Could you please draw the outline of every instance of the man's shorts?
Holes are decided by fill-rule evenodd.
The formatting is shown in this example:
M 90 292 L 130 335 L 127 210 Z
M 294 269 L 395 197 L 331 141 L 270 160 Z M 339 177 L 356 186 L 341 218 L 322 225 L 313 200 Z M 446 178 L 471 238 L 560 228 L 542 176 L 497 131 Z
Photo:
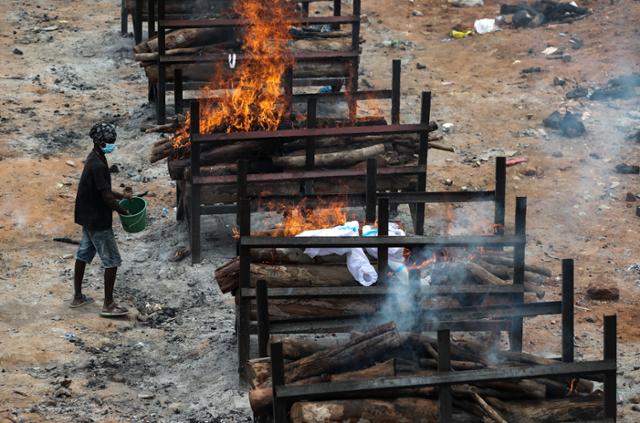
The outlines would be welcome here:
M 115 237 L 112 229 L 100 230 L 89 230 L 83 227 L 83 234 L 76 255 L 76 259 L 87 263 L 91 263 L 97 252 L 103 264 L 104 268 L 113 268 L 121 266 L 121 259 Z

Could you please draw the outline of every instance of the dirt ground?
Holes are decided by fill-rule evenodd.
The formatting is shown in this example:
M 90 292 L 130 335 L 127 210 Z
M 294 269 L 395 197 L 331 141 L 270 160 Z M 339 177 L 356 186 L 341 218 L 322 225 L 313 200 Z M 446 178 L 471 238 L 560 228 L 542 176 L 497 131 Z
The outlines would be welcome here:
M 171 263 L 167 259 L 186 242 L 185 228 L 175 222 L 174 191 L 164 163 L 148 164 L 148 152 L 159 136 L 139 131 L 153 120 L 153 111 L 146 101 L 146 79 L 132 57 L 132 37 L 119 35 L 119 1 L 7 0 L 0 3 L 0 87 L 3 93 L 0 103 L 0 311 L 0 422 L 184 422 L 250 422 L 246 390 L 237 383 L 232 299 L 221 295 L 213 280 L 213 269 L 233 255 L 228 218 L 217 220 L 219 233 L 206 241 L 215 244 L 201 264 Z M 416 122 L 420 90 L 433 92 L 432 119 L 453 125 L 444 142 L 456 147 L 457 153 L 430 151 L 429 189 L 485 188 L 491 183 L 495 150 L 529 160 L 508 169 L 508 210 L 513 210 L 515 196 L 528 196 L 528 262 L 545 264 L 559 274 L 561 257 L 576 259 L 576 326 L 578 358 L 600 357 L 603 314 L 618 313 L 619 415 L 624 422 L 640 421 L 640 413 L 630 410 L 640 394 L 640 335 L 639 316 L 640 265 L 638 201 L 627 201 L 627 193 L 640 194 L 638 175 L 615 174 L 614 167 L 621 162 L 640 165 L 639 144 L 624 139 L 627 132 L 640 125 L 639 96 L 614 101 L 566 100 L 565 93 L 579 84 L 593 88 L 616 76 L 640 70 L 640 2 L 631 0 L 579 1 L 580 5 L 593 8 L 593 15 L 575 23 L 497 32 L 453 41 L 445 36 L 454 25 L 472 26 L 475 19 L 497 16 L 499 1 L 487 0 L 482 8 L 454 8 L 444 0 L 365 0 L 361 86 L 390 87 L 391 59 L 402 58 L 403 78 L 402 121 Z M 124 263 L 119 272 L 116 295 L 132 310 L 126 320 L 106 320 L 97 316 L 103 292 L 98 261 L 86 271 L 86 291 L 98 304 L 75 311 L 66 306 L 72 295 L 73 246 L 51 241 L 55 237 L 79 238 L 79 229 L 73 222 L 73 205 L 82 162 L 91 148 L 87 133 L 92 124 L 103 118 L 118 124 L 119 149 L 108 158 L 120 171 L 112 175 L 114 186 L 130 184 L 136 192 L 149 191 L 150 221 L 148 230 L 131 236 L 115 225 Z M 557 356 L 560 348 L 560 323 L 557 317 L 529 319 L 525 331 L 525 350 Z M 583 137 L 567 138 L 542 126 L 542 120 L 555 110 L 582 111 L 587 132 Z M 586 290 L 588 286 L 618 286 L 620 300 L 602 303 L 587 298 Z M 572 61 L 549 60 L 540 52 L 550 45 L 566 49 Z M 550 299 L 560 295 L 557 279 L 545 286 Z M 585 41 L 581 49 L 570 48 L 571 36 Z M 521 70 L 540 66 L 541 72 L 523 74 Z M 553 85 L 555 77 L 567 80 L 564 86 Z

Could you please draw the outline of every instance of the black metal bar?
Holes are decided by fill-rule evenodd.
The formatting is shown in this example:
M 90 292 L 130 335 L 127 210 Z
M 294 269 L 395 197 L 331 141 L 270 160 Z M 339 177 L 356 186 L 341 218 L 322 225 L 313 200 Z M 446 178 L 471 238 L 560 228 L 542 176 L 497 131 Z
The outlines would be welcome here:
M 303 6 L 303 13 L 305 17 L 308 17 L 309 15 L 310 3 L 308 2 L 304 2 L 302 6 Z
M 142 18 L 143 0 L 135 0 L 133 24 L 134 24 L 134 40 L 137 45 L 142 41 Z
M 450 352 L 450 331 L 445 329 L 437 331 L 438 359 L 438 372 L 445 374 L 451 371 Z M 452 422 L 452 400 L 451 385 L 444 384 L 439 386 L 438 396 L 439 408 L 439 423 L 448 423 Z
M 365 177 L 366 173 L 361 170 L 347 169 L 322 169 L 324 170 L 304 171 L 291 171 L 275 173 L 257 174 L 252 174 L 248 176 L 248 182 L 278 182 L 296 180 L 349 177 Z M 385 167 L 378 169 L 378 175 L 414 175 L 424 171 L 424 166 L 404 166 L 402 167 Z M 225 175 L 223 176 L 212 176 L 193 178 L 193 183 L 205 184 L 231 184 L 236 182 L 234 175 Z M 391 197 L 396 194 L 379 193 L 386 198 Z
M 220 18 L 204 19 L 169 19 L 159 18 L 158 25 L 170 29 L 201 28 L 239 27 L 249 25 L 250 21 L 243 19 Z M 355 24 L 359 23 L 359 8 L 357 16 L 355 5 L 356 1 L 354 1 L 354 14 L 341 16 L 317 16 L 309 17 L 299 16 L 286 22 L 287 25 L 301 25 L 306 26 L 328 24 Z
M 476 235 L 472 236 L 449 236 L 445 237 L 423 236 L 351 237 L 242 237 L 239 244 L 253 248 L 293 248 L 326 247 L 361 248 L 392 247 L 469 247 L 514 246 L 525 242 L 521 236 L 514 235 L 492 236 Z M 380 207 L 380 201 L 385 200 L 381 198 L 377 206 Z M 381 212 L 379 208 L 379 216 Z
M 165 54 L 166 42 L 166 28 L 159 23 L 158 25 L 158 54 L 159 56 L 157 65 L 158 67 L 158 77 L 156 95 L 157 124 L 161 125 L 166 123 L 166 67 L 160 58 Z M 159 22 L 165 17 L 165 0 L 158 0 L 158 16 Z M 193 144 L 193 136 L 192 138 L 192 146 Z
M 377 161 L 374 157 L 367 160 L 366 187 L 366 201 L 365 219 L 366 223 L 371 224 L 375 223 L 376 217 L 377 182 Z
M 524 285 L 525 259 L 525 242 L 514 247 L 514 270 L 513 285 Z M 515 232 L 516 236 L 525 238 L 526 230 L 526 213 L 527 201 L 526 197 L 516 197 Z M 523 319 L 520 317 L 514 317 L 512 324 L 512 330 L 510 333 L 510 347 L 512 351 L 522 352 L 523 328 Z M 516 294 L 514 297 L 514 303 L 519 304 L 524 303 L 524 294 Z
M 288 67 L 285 72 L 283 76 L 283 86 L 284 92 L 285 102 L 287 106 L 287 110 L 290 114 L 292 112 L 293 96 L 293 67 Z
M 495 187 L 494 214 L 495 234 L 504 234 L 505 216 L 506 200 L 505 202 L 506 190 L 506 157 L 496 157 L 495 174 Z
M 424 192 L 427 188 L 427 173 L 428 151 L 428 130 L 420 131 L 420 140 L 418 164 L 426 166 L 424 174 L 419 174 L 417 178 L 417 186 L 416 190 Z M 421 101 L 420 123 L 424 125 L 428 125 L 430 120 L 431 94 L 430 92 L 422 92 Z M 414 229 L 416 235 L 424 235 L 425 203 L 419 203 L 415 205 L 415 216 Z
M 223 133 L 201 134 L 193 140 L 197 143 L 215 143 L 217 146 L 237 141 L 280 139 L 284 140 L 293 139 L 315 138 L 320 137 L 382 135 L 392 135 L 409 134 L 421 132 L 427 134 L 430 129 L 428 122 L 417 124 L 384 125 L 366 126 L 355 126 L 324 128 L 306 129 L 296 129 L 272 131 L 262 131 Z M 426 151 L 422 156 L 422 165 L 426 164 Z
M 381 192 L 377 194 L 379 198 L 388 198 L 390 203 L 402 204 L 421 203 L 443 203 L 466 202 L 488 202 L 494 200 L 495 194 L 493 191 L 478 191 L 474 192 L 460 191 L 453 192 L 441 191 L 434 191 L 432 192 L 401 192 L 385 193 Z
M 155 34 L 155 0 L 147 0 L 148 2 L 148 39 L 152 38 Z
M 329 297 L 381 297 L 399 295 L 404 295 L 404 293 L 392 287 L 380 286 L 373 286 L 367 287 L 355 286 L 353 287 L 308 287 L 270 288 L 268 292 L 270 299 L 314 298 Z M 425 297 L 458 294 L 479 294 L 502 295 L 511 295 L 522 291 L 523 288 L 511 285 L 465 285 L 463 286 L 432 286 L 424 288 L 420 288 L 420 294 Z M 250 299 L 256 298 L 256 290 L 251 288 L 242 291 L 243 296 Z M 418 269 L 412 269 L 410 273 L 414 271 L 420 272 Z
M 126 3 L 125 0 L 121 0 L 121 35 L 126 35 L 128 31 L 128 16 L 129 12 L 126 7 Z
M 265 357 L 268 355 L 267 350 L 269 335 L 269 318 L 268 293 L 267 282 L 264 280 L 258 280 L 256 284 L 256 300 L 257 312 L 258 334 L 258 345 L 259 357 Z
M 191 183 L 190 225 L 191 227 L 191 251 L 192 263 L 199 263 L 201 259 L 201 192 L 202 186 L 200 185 Z M 190 116 L 190 134 L 191 140 L 200 131 L 199 103 L 194 101 L 191 105 Z M 191 178 L 200 176 L 200 146 L 191 142 Z M 161 5 L 165 0 L 160 0 Z
M 615 421 L 617 413 L 616 412 L 617 394 L 616 390 L 617 368 L 617 319 L 616 315 L 609 315 L 604 317 L 604 344 L 603 353 L 605 361 L 613 361 L 616 365 L 614 369 L 609 369 L 604 375 L 604 412 L 605 418 L 611 418 Z
M 293 59 L 297 62 L 315 62 L 319 61 L 330 62 L 344 62 L 351 61 L 358 58 L 357 52 L 345 51 L 320 51 L 318 52 L 298 52 L 293 54 Z M 220 53 L 198 54 L 159 56 L 160 63 L 171 64 L 202 63 L 224 62 L 229 59 L 227 54 Z M 240 63 L 245 60 L 254 60 L 258 58 L 267 58 L 264 56 L 258 56 L 247 53 L 236 53 L 236 62 Z M 332 80 L 336 78 L 319 78 L 323 80 L 327 79 Z
M 240 296 L 238 307 L 238 344 L 239 374 L 244 374 L 245 365 L 250 356 L 250 301 Z M 250 287 L 250 249 L 241 245 L 239 249 L 239 258 L 240 262 L 239 277 L 239 286 L 241 290 Z M 248 199 L 242 199 L 239 204 L 240 214 L 240 225 L 239 230 L 241 239 L 250 234 L 251 226 L 251 218 L 250 203 Z
M 174 108 L 176 114 L 182 114 L 183 98 L 183 86 L 182 69 L 176 68 L 174 71 Z
M 389 203 L 388 199 L 382 198 L 378 200 L 378 238 L 383 237 L 388 237 L 389 217 Z M 384 281 L 388 267 L 388 249 L 380 245 L 377 250 L 378 256 L 378 281 Z
M 249 165 L 247 159 L 241 159 L 238 163 L 237 183 L 236 194 L 236 204 L 239 206 L 235 208 L 236 216 L 236 225 L 240 228 L 241 216 L 241 211 L 239 205 L 242 200 L 248 198 L 247 193 L 248 188 L 247 185 L 247 179 L 248 169 Z M 239 255 L 239 242 L 236 242 L 236 250 Z
M 305 149 L 305 169 L 308 171 L 315 169 L 315 138 L 307 138 L 305 141 L 306 144 Z M 317 101 L 314 97 L 307 100 L 307 129 L 315 128 L 317 123 Z M 303 182 L 305 196 L 306 195 L 312 195 L 314 191 L 313 187 L 314 181 L 311 179 Z
M 352 40 L 351 51 L 354 55 L 351 61 L 348 89 L 349 93 L 354 93 L 358 91 L 359 67 L 359 60 L 360 56 L 359 52 L 360 48 L 360 24 L 361 4 L 361 0 L 352 0 L 352 14 L 356 21 L 352 25 Z M 352 99 L 349 102 L 349 115 L 352 120 L 356 118 L 357 114 L 357 102 Z
M 562 360 L 565 362 L 574 362 L 574 264 L 572 259 L 564 259 L 562 262 Z
M 401 87 L 401 60 L 395 59 L 392 63 L 392 93 L 391 116 L 391 120 L 392 124 L 400 124 L 400 109 Z
M 373 394 L 407 388 L 416 388 L 428 386 L 436 386 L 444 384 L 458 384 L 515 379 L 526 379 L 549 376 L 567 376 L 584 375 L 615 371 L 616 367 L 615 359 L 609 359 L 600 361 L 591 361 L 545 365 L 535 365 L 519 367 L 504 367 L 456 372 L 440 373 L 428 376 L 396 377 L 372 379 L 364 381 L 352 381 L 299 385 L 274 386 L 274 392 L 280 399 L 299 400 L 363 394 Z
M 334 0 L 333 3 L 333 16 L 341 16 L 342 12 L 341 8 L 342 4 L 342 0 Z M 335 31 L 339 31 L 340 29 L 340 24 L 333 24 L 331 28 Z
M 338 98 L 360 100 L 390 99 L 392 95 L 392 91 L 387 89 L 381 90 L 361 90 L 356 93 L 340 92 L 307 93 L 298 93 L 293 96 L 293 102 L 296 103 L 306 102 L 308 98 L 315 98 L 319 100 L 328 99 L 334 99 Z
M 273 407 L 274 423 L 287 423 L 287 416 L 286 401 L 280 399 L 275 389 L 279 387 L 284 387 L 285 382 L 284 363 L 282 343 L 271 343 L 271 360 L 272 374 L 273 400 Z
M 346 333 L 351 332 L 355 329 L 362 330 L 363 328 L 362 324 L 363 318 L 372 319 L 372 316 L 359 316 L 335 321 L 326 321 L 316 322 L 312 321 L 306 322 L 270 321 L 270 333 L 275 334 L 316 333 Z M 511 322 L 508 320 L 458 321 L 453 322 L 445 321 L 439 321 L 425 322 L 421 325 L 424 331 L 436 331 L 442 329 L 447 329 L 451 331 L 468 332 L 484 332 L 507 331 L 511 328 Z M 379 320 L 372 320 L 371 323 L 383 324 L 387 321 Z M 258 333 L 255 329 L 253 333 Z

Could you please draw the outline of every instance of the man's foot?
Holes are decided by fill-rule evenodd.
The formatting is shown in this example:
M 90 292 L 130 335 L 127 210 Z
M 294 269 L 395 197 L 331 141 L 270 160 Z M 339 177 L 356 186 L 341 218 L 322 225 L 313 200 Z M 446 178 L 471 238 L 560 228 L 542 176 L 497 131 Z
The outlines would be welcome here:
M 112 303 L 103 307 L 101 313 L 100 311 L 100 316 L 105 317 L 120 317 L 128 315 L 128 311 L 126 308 L 118 306 L 114 301 Z
M 69 306 L 71 308 L 76 308 L 81 307 L 85 305 L 90 304 L 94 302 L 94 299 L 83 294 L 79 297 L 75 297 L 72 301 Z

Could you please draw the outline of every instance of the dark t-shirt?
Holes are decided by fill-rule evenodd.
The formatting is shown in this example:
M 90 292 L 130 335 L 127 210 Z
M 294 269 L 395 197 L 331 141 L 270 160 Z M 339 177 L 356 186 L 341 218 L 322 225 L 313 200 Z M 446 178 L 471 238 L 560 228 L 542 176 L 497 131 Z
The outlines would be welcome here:
M 75 205 L 75 223 L 81 225 L 85 228 L 91 230 L 102 230 L 112 228 L 112 210 L 110 206 L 104 202 L 101 192 L 105 190 L 111 190 L 111 178 L 107 162 L 105 156 L 93 149 L 86 159 L 83 171 L 79 182 Z

